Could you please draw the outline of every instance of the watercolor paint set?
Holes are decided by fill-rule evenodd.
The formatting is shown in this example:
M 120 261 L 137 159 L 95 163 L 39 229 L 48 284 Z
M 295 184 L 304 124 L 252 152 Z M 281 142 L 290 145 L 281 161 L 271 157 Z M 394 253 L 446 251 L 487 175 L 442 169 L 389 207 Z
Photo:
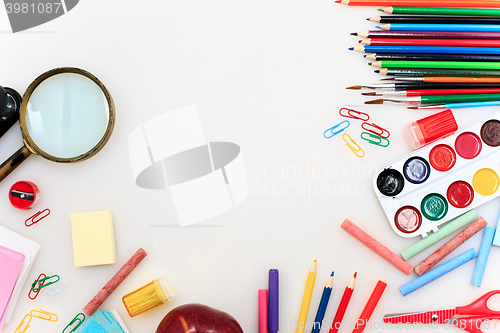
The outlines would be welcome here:
M 420 149 L 377 170 L 373 180 L 373 187 L 377 197 L 393 229 L 398 235 L 408 238 L 420 235 L 425 238 L 430 231 L 436 232 L 440 225 L 500 195 L 499 187 L 500 183 L 499 173 L 500 161 L 500 111 L 485 119 Z

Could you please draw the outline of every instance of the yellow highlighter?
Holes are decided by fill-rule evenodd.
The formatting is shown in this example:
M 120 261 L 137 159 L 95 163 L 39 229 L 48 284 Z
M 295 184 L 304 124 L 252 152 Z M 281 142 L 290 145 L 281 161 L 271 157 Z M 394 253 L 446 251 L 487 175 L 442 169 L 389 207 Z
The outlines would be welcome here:
M 309 271 L 305 289 L 298 320 L 297 325 L 296 333 L 303 333 L 305 327 L 309 308 L 315 282 L 316 277 L 317 265 L 317 260 L 315 260 L 311 267 Z
M 159 278 L 136 290 L 122 297 L 122 300 L 129 315 L 133 317 L 137 315 L 162 304 L 168 301 L 172 301 L 175 297 L 173 290 L 164 278 Z

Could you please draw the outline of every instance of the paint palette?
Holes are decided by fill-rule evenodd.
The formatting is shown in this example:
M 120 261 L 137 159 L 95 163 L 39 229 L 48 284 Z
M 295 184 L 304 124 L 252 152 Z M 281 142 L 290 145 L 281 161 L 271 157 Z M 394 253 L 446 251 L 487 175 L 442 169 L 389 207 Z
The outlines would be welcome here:
M 393 229 L 398 235 L 408 238 L 420 235 L 425 238 L 430 231 L 436 232 L 440 225 L 500 195 L 499 187 L 500 183 L 500 111 L 485 119 L 458 132 L 453 135 L 422 148 L 376 171 L 373 181 L 373 187 L 379 201 Z

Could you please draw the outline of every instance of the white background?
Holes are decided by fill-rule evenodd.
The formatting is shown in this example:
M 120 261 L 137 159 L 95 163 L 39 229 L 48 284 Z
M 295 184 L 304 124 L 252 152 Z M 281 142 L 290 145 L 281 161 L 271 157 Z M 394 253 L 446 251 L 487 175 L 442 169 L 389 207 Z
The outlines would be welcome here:
M 404 138 L 403 126 L 432 112 L 407 109 L 399 105 L 369 105 L 371 120 L 391 132 L 389 148 L 380 148 L 360 141 L 360 122 L 353 121 L 347 132 L 365 149 L 366 156 L 359 160 L 338 137 L 326 140 L 323 131 L 344 119 L 337 114 L 339 104 L 362 104 L 366 98 L 344 88 L 349 85 L 374 83 L 379 79 L 360 54 L 346 50 L 358 42 L 349 33 L 375 27 L 364 18 L 378 15 L 375 8 L 351 8 L 329 1 L 229 1 L 109 1 L 86 0 L 58 19 L 25 32 L 11 34 L 6 13 L 0 11 L 2 54 L 0 84 L 17 89 L 22 94 L 34 78 L 47 70 L 63 66 L 81 67 L 95 74 L 109 89 L 116 103 L 117 120 L 114 132 L 106 147 L 92 159 L 76 164 L 57 164 L 33 155 L 0 185 L 0 224 L 40 243 L 43 247 L 27 281 L 33 281 L 40 273 L 57 274 L 70 283 L 68 288 L 50 300 L 28 300 L 26 285 L 10 323 L 4 329 L 12 333 L 24 315 L 33 309 L 43 309 L 60 315 L 57 324 L 33 319 L 30 332 L 60 332 L 140 246 L 150 254 L 102 305 L 101 310 L 118 309 L 132 333 L 154 332 L 164 315 L 177 305 L 199 302 L 228 312 L 238 320 L 245 332 L 257 332 L 257 289 L 266 288 L 269 268 L 280 269 L 280 331 L 293 332 L 292 323 L 297 320 L 308 270 L 314 259 L 318 259 L 318 274 L 308 319 L 312 323 L 324 284 L 333 269 L 335 273 L 334 289 L 326 317 L 331 322 L 344 288 L 356 270 L 359 278 L 345 320 L 356 321 L 378 279 L 389 284 L 371 320 L 379 327 L 383 314 L 446 308 L 466 304 L 498 286 L 500 249 L 493 248 L 481 289 L 470 285 L 474 262 L 468 264 L 404 298 L 397 288 L 417 276 L 407 276 L 369 250 L 339 227 L 347 217 L 398 254 L 418 239 L 404 239 L 393 233 L 370 186 L 376 169 L 412 151 Z M 136 187 L 129 164 L 127 141 L 129 133 L 143 122 L 165 112 L 196 103 L 207 140 L 233 142 L 240 145 L 248 173 L 250 193 L 243 203 L 226 213 L 192 227 L 179 228 L 169 192 L 146 190 Z M 118 263 L 112 265 L 74 268 L 69 213 L 108 210 L 113 212 Z M 178 291 L 176 300 L 133 318 L 128 317 L 120 297 L 160 276 L 168 276 Z M 18 180 L 31 180 L 39 186 L 42 198 L 31 211 L 15 210 L 7 199 L 9 187 Z M 0 140 L 0 157 L 3 161 L 22 145 L 21 133 L 17 125 Z M 459 127 L 464 127 L 494 112 L 494 108 L 455 111 Z M 495 226 L 499 204 L 497 199 L 478 209 L 491 226 Z M 51 208 L 52 215 L 29 229 L 24 226 L 24 219 L 43 208 Z M 481 235 L 477 235 L 450 256 L 479 245 Z M 414 266 L 445 241 L 440 242 L 409 261 Z

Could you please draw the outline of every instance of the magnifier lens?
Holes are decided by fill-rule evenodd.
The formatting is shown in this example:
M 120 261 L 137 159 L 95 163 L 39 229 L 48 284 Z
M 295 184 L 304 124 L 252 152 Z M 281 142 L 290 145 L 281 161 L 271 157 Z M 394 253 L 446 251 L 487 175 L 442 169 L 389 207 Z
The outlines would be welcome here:
M 95 82 L 83 75 L 72 73 L 60 73 L 47 78 L 38 85 L 32 93 L 27 103 L 26 122 L 28 133 L 35 145 L 42 151 L 56 158 L 73 158 L 87 153 L 97 146 L 105 134 L 109 122 L 110 110 L 105 94 Z

